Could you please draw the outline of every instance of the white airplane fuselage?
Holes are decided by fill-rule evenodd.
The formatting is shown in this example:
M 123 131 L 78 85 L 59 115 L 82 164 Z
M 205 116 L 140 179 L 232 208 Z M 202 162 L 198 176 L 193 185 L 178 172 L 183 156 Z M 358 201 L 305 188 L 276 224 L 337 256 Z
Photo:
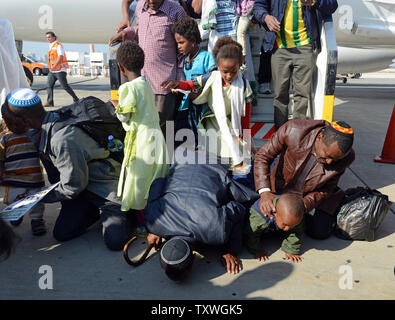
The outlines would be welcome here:
M 106 0 L 68 0 L 64 1 L 54 0 L 1 0 L 0 5 L 0 18 L 6 18 L 12 22 L 15 34 L 15 39 L 29 41 L 45 41 L 45 31 L 54 31 L 61 42 L 72 43 L 106 43 L 111 36 L 115 34 L 116 28 L 121 18 L 121 0 L 116 1 Z M 338 0 L 339 6 L 333 17 L 339 54 L 338 55 L 338 73 L 365 72 L 380 70 L 388 66 L 395 57 L 395 0 Z

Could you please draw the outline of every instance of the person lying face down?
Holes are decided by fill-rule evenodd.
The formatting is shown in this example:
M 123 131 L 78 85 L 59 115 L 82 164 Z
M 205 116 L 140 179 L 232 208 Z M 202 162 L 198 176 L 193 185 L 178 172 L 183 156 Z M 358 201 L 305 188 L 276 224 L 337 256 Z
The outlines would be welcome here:
M 295 194 L 287 193 L 275 198 L 273 203 L 276 209 L 273 219 L 263 215 L 259 205 L 259 201 L 256 201 L 251 208 L 248 222 L 245 227 L 244 232 L 244 242 L 248 250 L 260 261 L 268 260 L 267 254 L 261 245 L 261 237 L 264 233 L 277 232 L 279 231 L 285 233 L 287 236 L 283 242 L 281 248 L 285 253 L 286 259 L 295 262 L 303 260 L 299 254 L 301 243 L 300 239 L 303 232 L 303 226 L 302 222 L 305 208 L 302 198 Z
M 176 158 L 175 164 L 170 168 L 170 174 L 165 178 L 156 179 L 151 186 L 147 206 L 145 210 L 145 222 L 149 234 L 147 239 L 150 244 L 158 245 L 161 237 L 168 239 L 179 239 L 175 241 L 168 240 L 161 249 L 162 267 L 168 276 L 173 280 L 180 278 L 185 269 L 190 268 L 192 247 L 196 244 L 212 245 L 221 247 L 221 260 L 229 273 L 236 274 L 242 270 L 242 266 L 237 256 L 242 248 L 242 239 L 244 222 L 247 211 L 246 207 L 252 204 L 259 196 L 253 191 L 233 180 L 228 170 L 230 165 L 221 165 L 215 155 L 205 158 L 204 151 L 191 151 L 185 161 L 178 163 Z M 187 262 L 180 267 L 168 266 L 174 262 L 183 259 Z M 198 164 L 197 159 L 207 160 L 202 164 Z M 176 275 L 170 273 L 169 269 L 176 270 Z

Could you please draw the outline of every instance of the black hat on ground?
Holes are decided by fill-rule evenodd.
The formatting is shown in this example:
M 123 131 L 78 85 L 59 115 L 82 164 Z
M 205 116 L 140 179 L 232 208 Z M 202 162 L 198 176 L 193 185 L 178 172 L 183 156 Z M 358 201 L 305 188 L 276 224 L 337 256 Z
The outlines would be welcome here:
M 160 263 L 162 268 L 166 274 L 171 280 L 180 282 L 185 278 L 192 266 L 194 256 L 192 251 L 188 243 L 184 240 L 177 237 L 175 237 L 165 242 L 160 252 Z

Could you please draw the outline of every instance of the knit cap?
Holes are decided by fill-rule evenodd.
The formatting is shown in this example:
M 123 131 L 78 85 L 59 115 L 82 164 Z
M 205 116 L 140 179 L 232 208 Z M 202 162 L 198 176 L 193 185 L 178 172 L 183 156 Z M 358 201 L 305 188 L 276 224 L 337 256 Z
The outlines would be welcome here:
M 346 136 L 351 136 L 355 133 L 354 132 L 350 125 L 343 121 L 336 121 L 332 122 L 330 127 L 332 131 L 334 131 L 339 134 Z

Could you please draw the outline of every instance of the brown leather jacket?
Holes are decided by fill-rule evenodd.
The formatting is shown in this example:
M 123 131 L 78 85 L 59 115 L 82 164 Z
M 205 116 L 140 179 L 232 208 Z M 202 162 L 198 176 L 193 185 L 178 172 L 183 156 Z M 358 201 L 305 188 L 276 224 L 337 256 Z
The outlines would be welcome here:
M 272 137 L 269 141 L 262 146 L 255 156 L 254 167 L 254 173 L 255 187 L 257 191 L 262 188 L 270 188 L 272 192 L 281 193 L 298 173 L 299 169 L 304 162 L 311 151 L 316 137 L 322 128 L 330 124 L 323 120 L 303 120 L 297 119 L 286 122 Z M 317 207 L 322 201 L 332 195 L 337 186 L 340 177 L 355 159 L 355 154 L 353 149 L 345 158 L 328 165 L 323 165 L 318 162 L 309 173 L 303 186 L 303 199 L 307 211 Z M 280 156 L 271 172 L 270 171 L 270 165 L 277 156 Z

